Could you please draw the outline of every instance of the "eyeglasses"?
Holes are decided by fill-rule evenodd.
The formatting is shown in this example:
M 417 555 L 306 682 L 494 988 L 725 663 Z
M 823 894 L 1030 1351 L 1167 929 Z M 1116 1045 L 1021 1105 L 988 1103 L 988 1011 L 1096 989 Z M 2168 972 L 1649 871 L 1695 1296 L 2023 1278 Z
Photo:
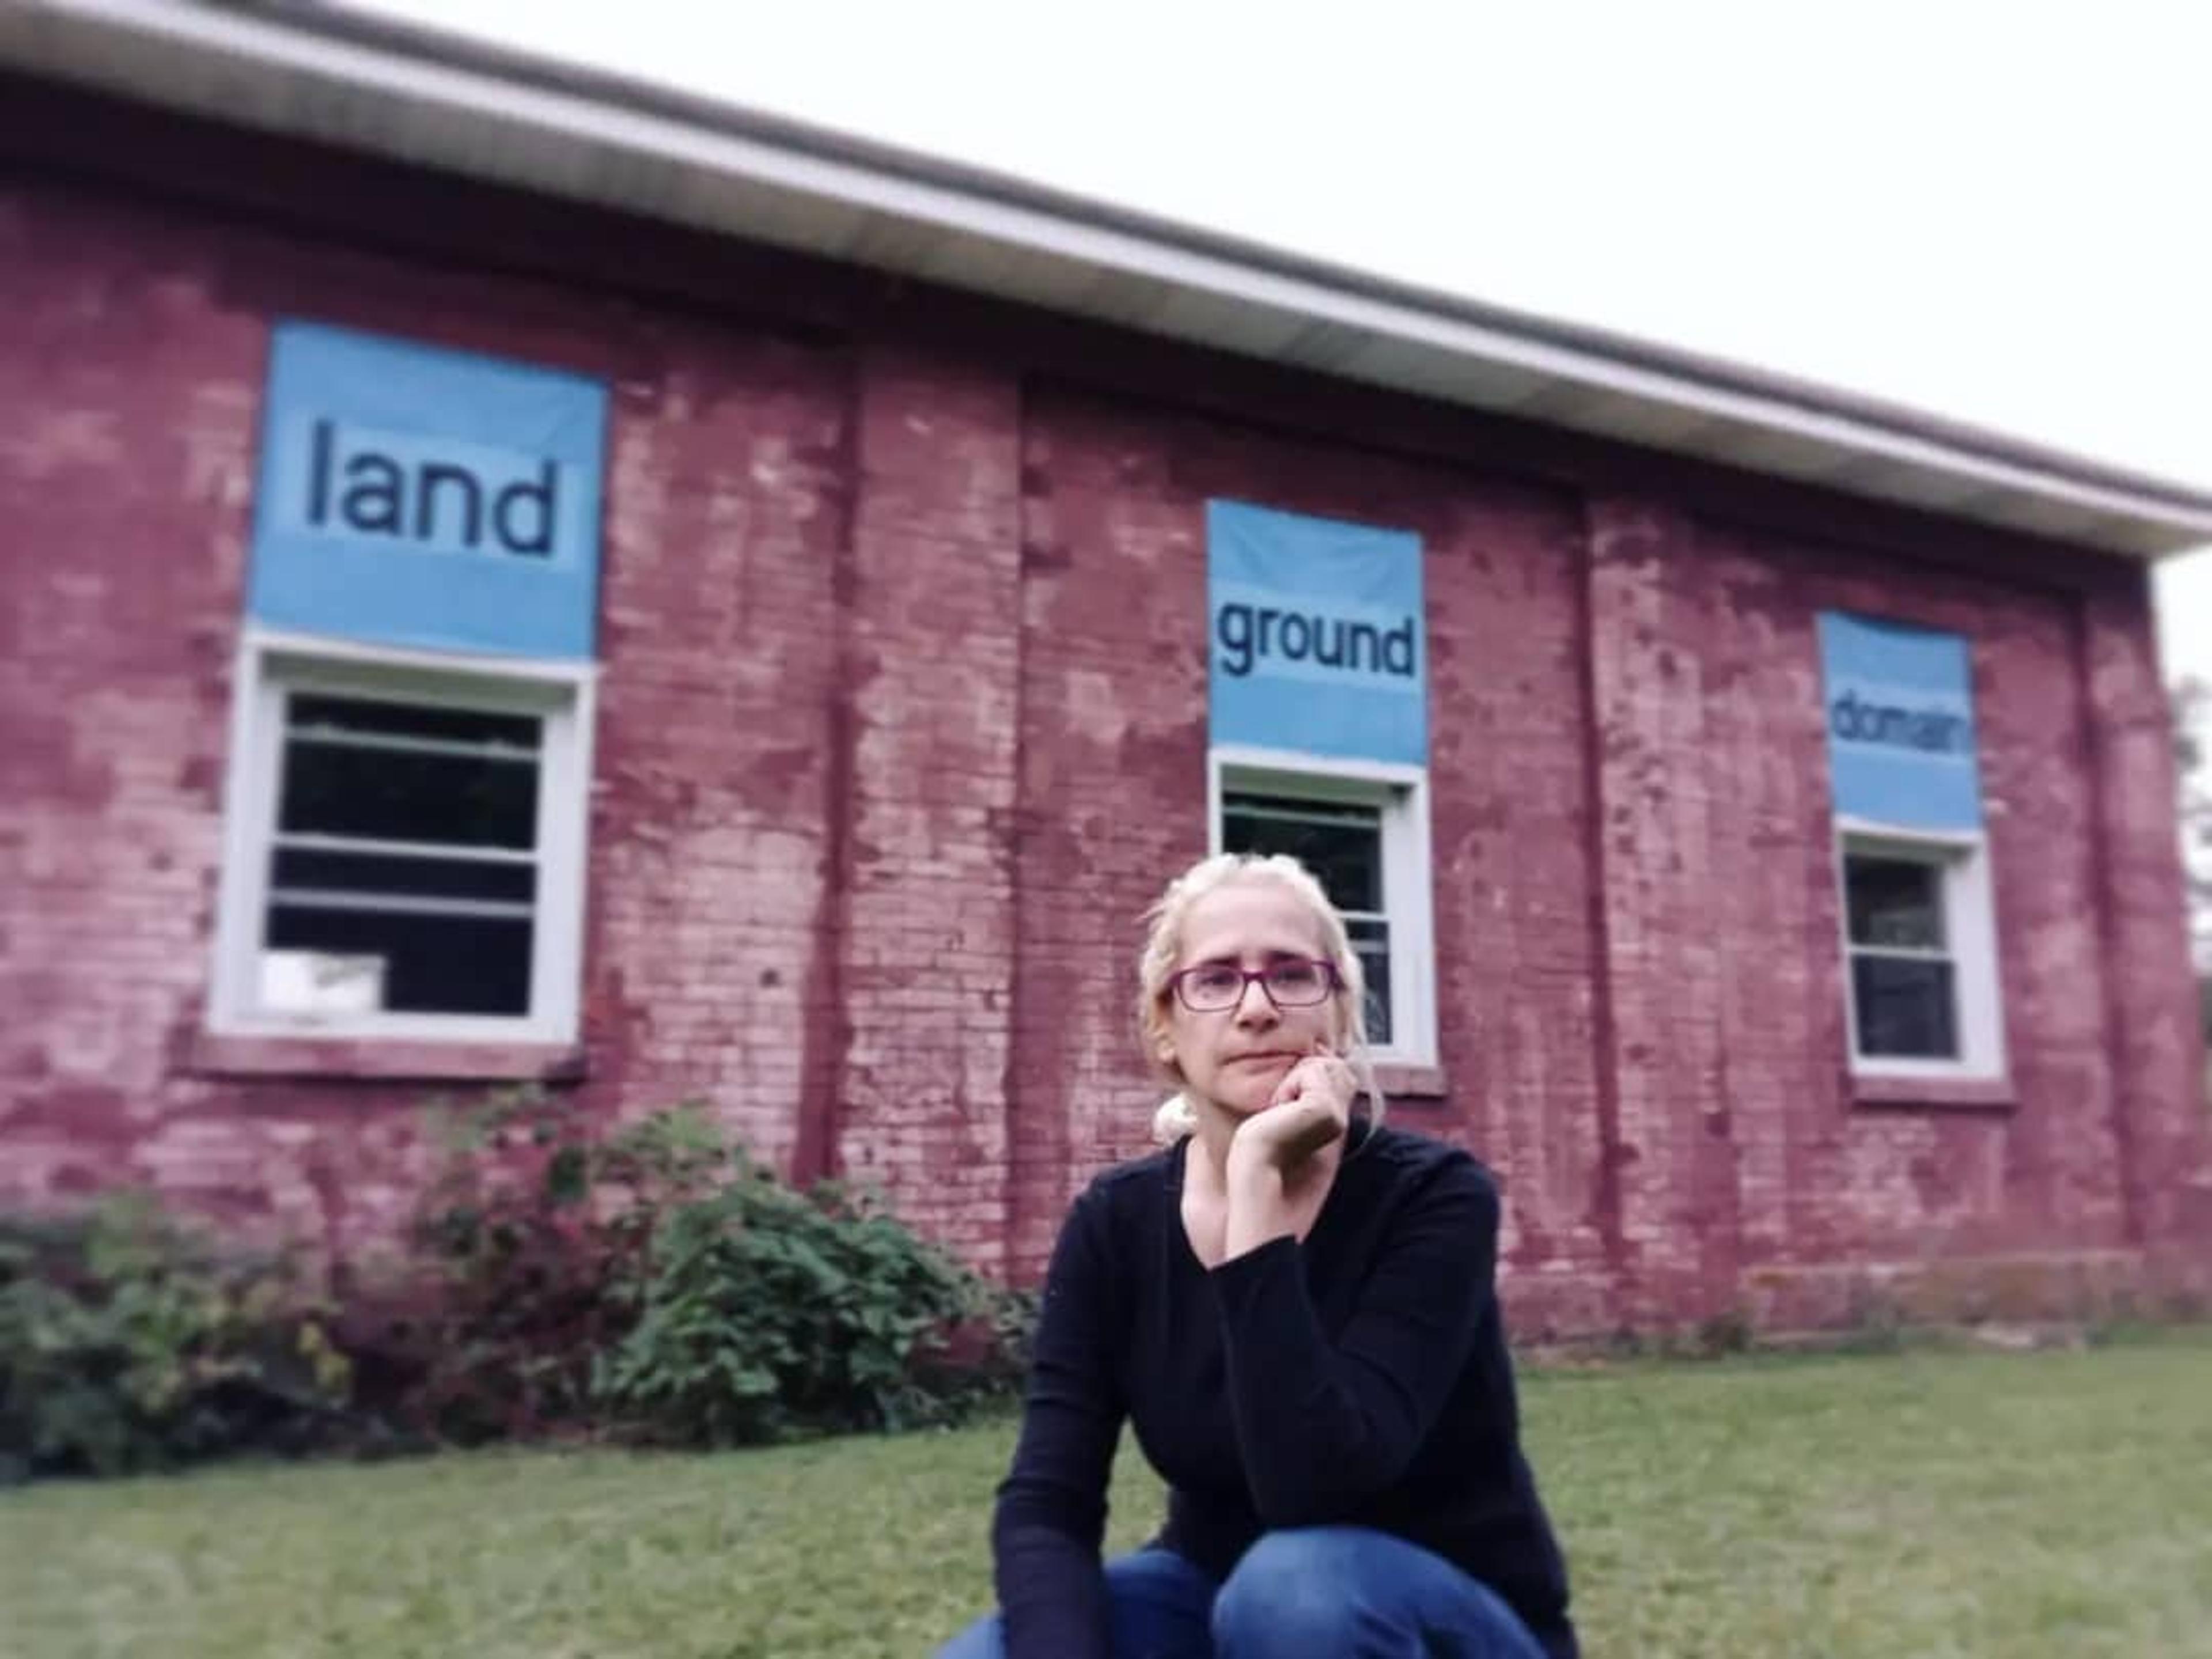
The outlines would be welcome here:
M 1341 987 L 1341 978 L 1333 963 L 1318 959 L 1289 958 L 1276 961 L 1262 969 L 1249 971 L 1229 963 L 1207 963 L 1171 975 L 1169 982 L 1178 1000 L 1192 1012 L 1224 1012 L 1241 1005 L 1248 985 L 1257 981 L 1270 1001 L 1277 1009 L 1315 1006 L 1325 1001 Z

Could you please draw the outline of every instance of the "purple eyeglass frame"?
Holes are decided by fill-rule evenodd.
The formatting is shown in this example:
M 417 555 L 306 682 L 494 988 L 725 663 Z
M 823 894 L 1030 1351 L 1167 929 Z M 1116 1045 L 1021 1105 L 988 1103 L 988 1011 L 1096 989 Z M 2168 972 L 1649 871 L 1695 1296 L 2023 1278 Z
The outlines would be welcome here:
M 1266 981 L 1267 974 L 1287 966 L 1304 965 L 1320 969 L 1328 981 L 1329 991 L 1312 1003 L 1291 1004 L 1291 1007 L 1319 1006 L 1344 988 L 1343 978 L 1334 963 L 1325 958 L 1283 957 L 1258 970 L 1247 970 L 1225 963 L 1204 963 L 1170 974 L 1167 982 L 1171 994 L 1188 1011 L 1196 1013 L 1227 1012 L 1241 1006 L 1246 992 L 1254 981 L 1259 982 L 1264 997 L 1278 1012 L 1287 1006 L 1279 1002 Z M 1225 969 L 1239 973 L 1243 980 L 1233 1000 L 1222 1006 L 1204 1008 L 1194 1007 L 1185 993 L 1182 983 L 1190 974 Z

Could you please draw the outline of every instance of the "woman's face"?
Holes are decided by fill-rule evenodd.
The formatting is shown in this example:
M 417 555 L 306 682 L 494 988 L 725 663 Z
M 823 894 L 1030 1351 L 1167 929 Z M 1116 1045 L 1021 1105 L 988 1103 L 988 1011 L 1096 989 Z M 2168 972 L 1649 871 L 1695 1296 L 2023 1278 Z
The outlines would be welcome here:
M 1160 1058 L 1176 1064 L 1188 1090 L 1242 1118 L 1263 1110 L 1290 1068 L 1324 1043 L 1341 1047 L 1338 994 L 1309 1006 L 1279 1006 L 1257 981 L 1243 983 L 1233 1006 L 1214 1012 L 1195 1012 L 1170 988 Z M 1232 881 L 1197 900 L 1185 915 L 1176 970 L 1229 966 L 1255 974 L 1274 966 L 1297 979 L 1296 963 L 1328 962 L 1320 921 L 1301 898 L 1277 881 Z

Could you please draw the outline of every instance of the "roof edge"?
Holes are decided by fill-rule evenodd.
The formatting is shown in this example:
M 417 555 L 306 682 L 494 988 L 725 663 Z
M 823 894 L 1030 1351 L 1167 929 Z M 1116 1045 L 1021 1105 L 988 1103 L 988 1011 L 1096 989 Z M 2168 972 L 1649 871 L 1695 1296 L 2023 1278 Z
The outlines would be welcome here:
M 412 70 L 434 79 L 417 90 L 423 100 L 491 109 L 496 94 L 535 94 L 531 117 L 556 124 L 593 112 L 720 141 L 742 153 L 719 157 L 724 167 L 780 155 L 800 170 L 774 182 L 832 201 L 908 214 L 1014 247 L 1040 247 L 1188 286 L 1214 298 L 1370 329 L 1412 345 L 1723 422 L 2063 506 L 2086 523 L 2068 538 L 2105 550 L 2159 557 L 2212 542 L 2212 492 L 1884 401 L 1590 327 L 1516 311 L 1078 196 L 1010 175 L 323 0 L 28 0 L 27 28 L 0 28 L 0 58 L 177 106 L 184 100 L 81 49 L 101 29 L 190 42 L 278 72 L 303 72 L 302 50 L 319 43 L 386 60 L 385 79 L 372 83 L 362 62 L 315 66 L 386 88 Z M 1990 515 L 1939 505 L 1928 510 L 1975 519 Z M 466 157 L 449 156 L 441 164 L 466 170 Z

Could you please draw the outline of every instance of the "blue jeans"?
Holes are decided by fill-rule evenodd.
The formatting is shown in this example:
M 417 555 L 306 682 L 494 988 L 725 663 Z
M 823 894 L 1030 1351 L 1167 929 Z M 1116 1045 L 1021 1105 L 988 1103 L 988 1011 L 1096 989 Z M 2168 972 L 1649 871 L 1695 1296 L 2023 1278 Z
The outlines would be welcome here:
M 1404 1540 L 1368 1528 L 1328 1526 L 1265 1534 L 1221 1584 L 1171 1551 L 1152 1547 L 1106 1564 L 1115 1659 L 1545 1659 L 1540 1647 L 1516 1614 L 1487 1587 L 1446 1560 Z M 995 1613 L 975 1624 L 940 1650 L 938 1659 L 1005 1659 L 1002 1620 Z

